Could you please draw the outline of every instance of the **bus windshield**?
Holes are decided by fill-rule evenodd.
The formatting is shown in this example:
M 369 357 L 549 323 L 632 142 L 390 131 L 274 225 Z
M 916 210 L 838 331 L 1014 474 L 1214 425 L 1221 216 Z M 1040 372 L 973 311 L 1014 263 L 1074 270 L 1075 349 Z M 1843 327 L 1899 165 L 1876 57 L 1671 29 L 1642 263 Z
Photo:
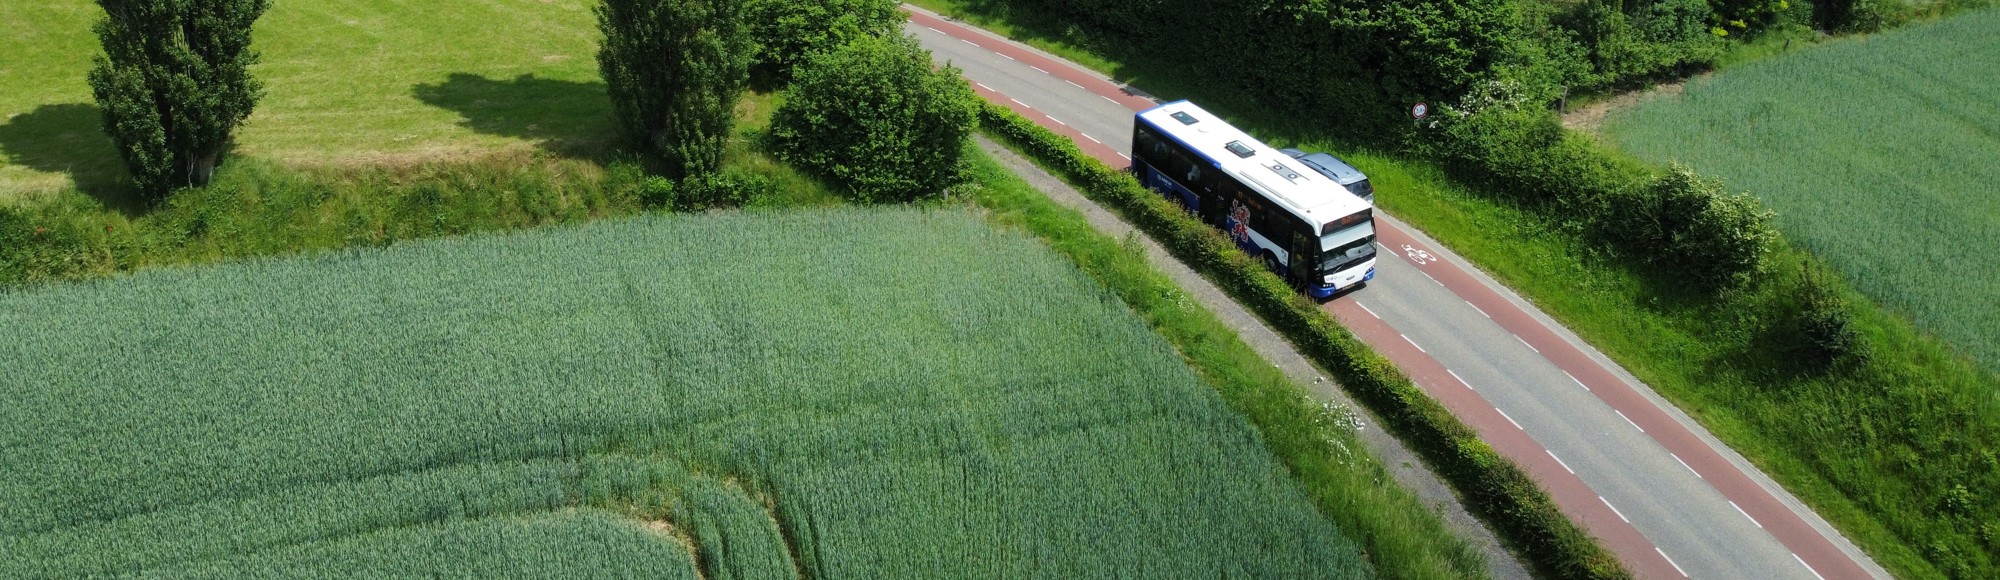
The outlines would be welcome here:
M 1320 265 L 1320 272 L 1332 273 L 1375 257 L 1376 253 L 1375 241 L 1376 237 L 1372 221 L 1365 221 L 1350 227 L 1333 232 L 1322 237 L 1323 258 Z

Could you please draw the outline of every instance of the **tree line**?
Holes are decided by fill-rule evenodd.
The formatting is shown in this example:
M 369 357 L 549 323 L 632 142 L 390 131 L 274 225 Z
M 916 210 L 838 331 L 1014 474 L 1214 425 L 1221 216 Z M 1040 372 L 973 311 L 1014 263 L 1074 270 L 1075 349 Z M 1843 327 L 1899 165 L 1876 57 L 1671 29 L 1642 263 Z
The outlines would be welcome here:
M 712 196 L 734 178 L 722 174 L 723 156 L 734 127 L 734 108 L 754 76 L 784 90 L 783 103 L 774 114 L 767 148 L 791 165 L 832 180 L 862 200 L 901 201 L 935 194 L 958 182 L 960 155 L 977 113 L 978 100 L 954 67 L 934 68 L 929 54 L 898 29 L 903 17 L 894 0 L 603 0 L 593 11 L 604 37 L 597 58 L 616 120 L 632 149 L 658 161 L 660 195 Z M 178 188 L 206 186 L 228 153 L 232 132 L 252 114 L 264 88 L 249 70 L 261 56 L 252 46 L 252 25 L 269 7 L 269 0 L 97 0 L 105 15 L 93 28 L 104 49 L 86 78 L 103 112 L 103 129 L 117 147 L 136 187 L 149 199 L 160 200 Z

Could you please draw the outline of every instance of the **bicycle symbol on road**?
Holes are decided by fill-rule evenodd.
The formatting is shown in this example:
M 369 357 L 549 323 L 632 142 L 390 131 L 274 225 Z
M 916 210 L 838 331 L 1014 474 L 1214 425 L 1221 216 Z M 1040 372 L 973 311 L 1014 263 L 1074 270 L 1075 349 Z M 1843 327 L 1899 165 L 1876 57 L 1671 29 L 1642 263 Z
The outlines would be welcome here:
M 1421 266 L 1426 263 L 1440 261 L 1436 257 L 1424 250 L 1413 247 L 1407 244 L 1401 245 L 1409 259 Z

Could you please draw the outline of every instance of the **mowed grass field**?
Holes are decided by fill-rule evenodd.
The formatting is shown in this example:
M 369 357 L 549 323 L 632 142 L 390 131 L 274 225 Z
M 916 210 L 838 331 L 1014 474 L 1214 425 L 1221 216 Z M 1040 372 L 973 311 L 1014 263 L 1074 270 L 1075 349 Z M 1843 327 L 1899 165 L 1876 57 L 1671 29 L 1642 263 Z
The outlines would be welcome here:
M 471 0 L 443 3 L 423 2 L 299 0 L 274 3 L 256 26 L 253 47 L 263 54 L 253 73 L 265 83 L 267 94 L 236 134 L 237 154 L 293 166 L 332 167 L 403 165 L 489 155 L 497 150 L 539 149 L 563 156 L 595 156 L 616 145 L 609 104 L 594 58 L 599 38 L 589 0 Z M 89 0 L 0 1 L 0 89 L 0 204 L 23 196 L 78 188 L 88 192 L 118 188 L 125 177 L 117 152 L 100 130 L 100 115 L 85 79 L 92 57 L 102 53 L 91 27 L 103 10 Z
M 485 571 L 504 576 L 820 577 L 1370 577 L 1352 540 L 1323 517 L 1250 428 L 1117 298 L 1028 236 L 996 230 L 964 210 L 849 209 L 643 217 L 506 235 L 472 236 L 214 266 L 148 269 L 129 276 L 0 293 L 0 447 L 27 468 L 0 472 L 0 578 L 128 573 L 176 577 L 357 576 Z
M 1757 195 L 1777 211 L 1784 232 L 1840 269 L 1861 291 L 1913 319 L 1919 327 L 1949 342 L 1995 373 L 2000 367 L 2000 251 L 2000 123 L 2000 9 L 1988 9 L 1885 33 L 1839 41 L 1725 71 L 1711 78 L 1690 81 L 1681 96 L 1654 99 L 1608 118 L 1605 129 L 1620 146 L 1651 161 L 1679 161 Z

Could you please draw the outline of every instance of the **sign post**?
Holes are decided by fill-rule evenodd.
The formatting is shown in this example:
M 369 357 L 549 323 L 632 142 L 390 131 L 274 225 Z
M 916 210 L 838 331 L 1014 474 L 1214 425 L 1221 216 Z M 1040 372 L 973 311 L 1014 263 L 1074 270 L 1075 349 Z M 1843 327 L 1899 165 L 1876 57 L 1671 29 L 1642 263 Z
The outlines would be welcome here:
M 1418 101 L 1411 107 L 1410 112 L 1413 118 L 1413 123 L 1421 127 L 1421 121 L 1428 115 L 1429 109 L 1428 105 L 1424 102 Z

